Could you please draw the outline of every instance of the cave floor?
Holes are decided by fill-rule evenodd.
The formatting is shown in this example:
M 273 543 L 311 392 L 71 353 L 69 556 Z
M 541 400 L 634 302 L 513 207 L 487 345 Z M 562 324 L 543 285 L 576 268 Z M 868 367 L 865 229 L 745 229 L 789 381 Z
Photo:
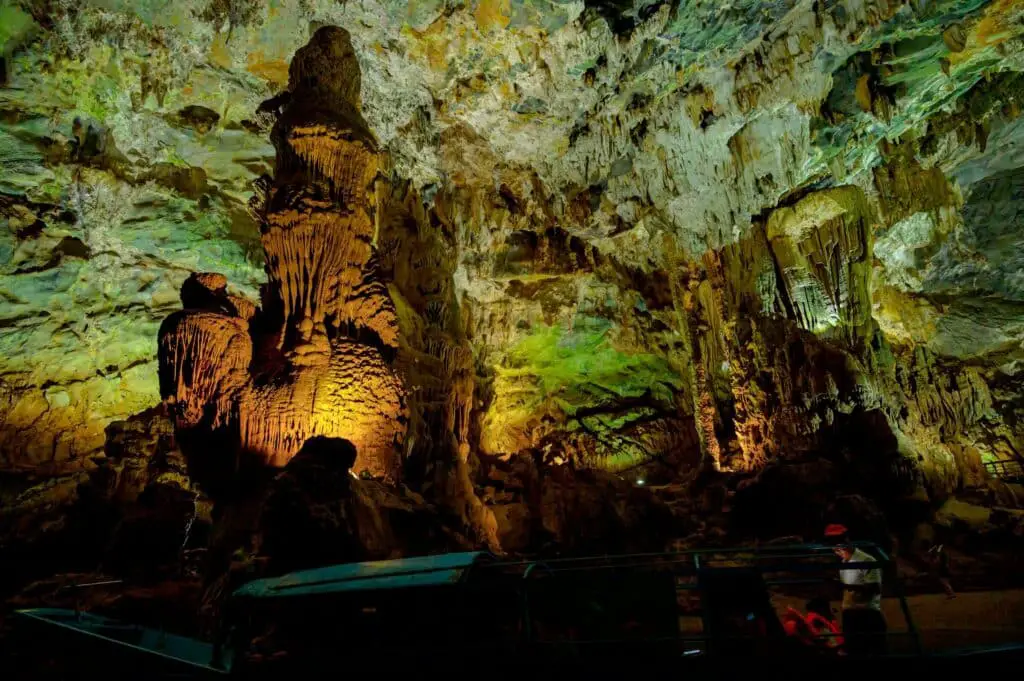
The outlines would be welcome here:
M 960 592 L 955 599 L 949 599 L 942 593 L 913 595 L 907 598 L 913 620 L 919 632 L 924 650 L 931 652 L 971 646 L 982 646 L 1024 642 L 1024 588 L 1014 590 Z M 885 598 L 882 603 L 890 634 L 904 633 L 908 630 L 897 598 Z M 788 605 L 802 611 L 803 599 L 775 596 L 772 601 L 781 613 Z M 838 613 L 840 603 L 834 601 L 833 606 Z M 895 642 L 895 636 L 893 646 L 904 647 Z

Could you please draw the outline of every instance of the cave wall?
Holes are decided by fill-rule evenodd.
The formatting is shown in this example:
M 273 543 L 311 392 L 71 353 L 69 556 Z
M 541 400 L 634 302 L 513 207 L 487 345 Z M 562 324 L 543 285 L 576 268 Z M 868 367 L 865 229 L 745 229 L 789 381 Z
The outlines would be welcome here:
M 396 303 L 400 338 L 396 367 L 411 390 L 408 397 L 410 418 L 402 457 L 405 477 L 427 496 L 442 503 L 446 511 L 465 524 L 463 530 L 478 543 L 499 550 L 494 514 L 480 501 L 473 484 L 476 444 L 472 427 L 477 395 L 474 355 L 466 335 L 454 284 L 454 273 L 460 253 L 455 228 L 443 212 L 431 208 L 407 182 L 389 182 L 379 205 L 381 219 L 376 242 L 381 259 L 381 272 Z
M 981 461 L 1019 456 L 1021 416 L 1019 234 L 1021 7 L 1006 1 L 775 3 L 737 2 L 724 9 L 689 3 L 642 3 L 618 10 L 555 2 L 316 2 L 46 3 L 4 2 L 0 196 L 0 465 L 42 476 L 88 469 L 102 452 L 104 427 L 178 391 L 157 381 L 157 331 L 190 285 L 206 316 L 182 316 L 183 325 L 232 327 L 227 346 L 208 345 L 211 358 L 256 338 L 252 352 L 268 361 L 307 330 L 288 272 L 265 272 L 263 250 L 278 260 L 293 243 L 267 234 L 292 228 L 281 205 L 249 215 L 249 202 L 303 172 L 302 156 L 335 174 L 337 156 L 312 133 L 281 159 L 269 141 L 295 54 L 322 25 L 346 28 L 359 66 L 362 125 L 379 146 L 381 171 L 372 188 L 345 181 L 361 208 L 356 271 L 363 272 L 373 242 L 381 275 L 345 284 L 394 301 L 393 318 L 377 318 L 352 301 L 318 301 L 310 322 L 339 329 L 356 317 L 408 390 L 408 434 L 398 451 L 404 471 L 439 490 L 482 538 L 493 537 L 493 522 L 478 505 L 488 461 L 522 458 L 636 478 L 677 479 L 704 469 L 753 470 L 773 460 L 858 450 L 923 467 L 936 492 L 981 482 Z M 885 431 L 878 441 L 845 441 L 864 428 Z M 303 258 L 324 245 L 315 238 L 302 243 Z M 190 279 L 192 272 L 219 272 L 224 279 Z

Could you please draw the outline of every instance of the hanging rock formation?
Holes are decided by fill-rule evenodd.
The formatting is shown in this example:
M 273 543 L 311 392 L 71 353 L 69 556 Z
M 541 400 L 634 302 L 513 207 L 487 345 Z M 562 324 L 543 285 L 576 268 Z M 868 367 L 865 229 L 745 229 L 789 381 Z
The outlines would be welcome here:
M 377 171 L 377 145 L 360 113 L 360 72 L 347 32 L 337 28 L 323 28 L 292 59 L 288 91 L 263 107 L 278 114 L 271 136 L 278 154 L 274 180 L 264 177 L 250 207 L 260 224 L 268 277 L 259 310 L 227 294 L 225 278 L 214 274 L 193 274 L 181 289 L 185 309 L 167 318 L 160 330 L 160 374 L 162 395 L 171 408 L 184 441 L 199 444 L 210 434 L 229 446 L 226 452 L 205 452 L 203 456 L 241 455 L 271 466 L 283 467 L 312 435 L 348 439 L 358 450 L 354 470 L 388 478 L 399 474 L 399 448 L 406 429 L 405 389 L 390 363 L 398 344 L 398 325 L 394 305 L 377 275 L 370 188 Z
M 383 217 L 379 235 L 382 273 L 399 308 L 400 343 L 396 364 L 413 389 L 409 397 L 410 421 L 405 453 L 406 471 L 421 484 L 422 492 L 444 503 L 455 516 L 465 521 L 473 538 L 495 550 L 500 550 L 493 513 L 485 508 L 475 492 L 470 472 L 473 460 L 471 427 L 476 385 L 474 358 L 464 330 L 453 281 L 459 251 L 453 224 L 441 213 L 427 209 L 418 193 L 411 191 L 407 183 L 393 183 L 381 207 Z
M 47 488 L 58 497 L 97 464 L 106 425 L 166 399 L 196 481 L 231 479 L 240 458 L 281 467 L 313 435 L 347 438 L 359 447 L 355 470 L 396 477 L 400 457 L 407 489 L 332 471 L 333 489 L 304 494 L 322 468 L 298 457 L 268 523 L 286 540 L 297 509 L 319 508 L 348 493 L 412 494 L 463 538 L 522 551 L 623 539 L 615 546 L 658 547 L 662 530 L 710 540 L 732 528 L 721 518 L 730 485 L 757 534 L 815 532 L 835 495 L 938 506 L 950 495 L 995 495 L 990 463 L 1019 461 L 1024 448 L 1024 222 L 1020 145 L 1024 135 L 1024 4 L 1007 0 L 858 0 L 761 2 L 347 1 L 22 2 L 0 8 L 0 319 L 0 469 L 29 489 L 51 474 L 68 476 Z M 324 515 L 324 529 L 348 527 L 357 505 Z M 892 529 L 919 516 L 887 507 Z M 763 509 L 790 508 L 771 529 Z M 153 341 L 163 320 L 159 363 Z

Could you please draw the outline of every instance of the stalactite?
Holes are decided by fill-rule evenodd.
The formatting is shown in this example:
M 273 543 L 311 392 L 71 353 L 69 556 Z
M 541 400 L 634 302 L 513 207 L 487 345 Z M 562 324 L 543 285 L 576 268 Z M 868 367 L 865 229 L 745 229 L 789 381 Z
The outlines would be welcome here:
M 427 208 L 420 195 L 405 184 L 392 184 L 381 202 L 379 243 L 387 245 L 383 264 L 390 277 L 388 288 L 397 292 L 396 303 L 401 312 L 402 331 L 395 366 L 413 388 L 409 393 L 410 413 L 407 460 L 423 484 L 422 492 L 454 516 L 464 520 L 466 533 L 495 551 L 500 551 L 495 515 L 477 496 L 472 477 L 473 414 L 476 385 L 475 360 L 464 330 L 452 280 L 459 257 L 450 222 L 438 229 L 438 222 L 444 222 L 444 195 L 439 195 L 434 205 Z
M 161 389 L 181 429 L 227 428 L 236 435 L 238 450 L 273 466 L 284 466 L 311 436 L 348 438 L 358 449 L 355 470 L 392 478 L 400 472 L 399 450 L 407 424 L 404 386 L 383 352 L 398 347 L 397 315 L 385 285 L 380 281 L 372 244 L 376 229 L 367 189 L 377 173 L 376 143 L 359 113 L 359 69 L 346 31 L 324 27 L 296 55 L 290 67 L 290 95 L 284 102 L 271 136 L 278 153 L 276 177 L 260 179 L 250 210 L 260 223 L 268 276 L 262 312 L 227 294 L 223 276 L 198 275 L 182 295 L 187 308 L 190 297 L 204 302 L 203 309 L 177 312 L 162 326 L 160 341 Z M 254 353 L 254 344 L 262 348 L 270 338 L 278 353 Z
M 679 363 L 686 386 L 686 391 L 691 399 L 693 417 L 695 421 L 703 464 L 714 470 L 721 470 L 721 450 L 715 431 L 717 412 L 712 389 L 701 357 L 699 340 L 695 335 L 691 316 L 695 310 L 693 292 L 688 287 L 688 274 L 676 252 L 674 240 L 666 238 L 666 248 L 670 261 L 669 276 L 679 333 L 684 354 Z
M 868 274 L 871 262 L 871 211 L 862 190 L 856 187 L 846 186 L 813 193 L 794 206 L 775 209 L 768 218 L 766 229 L 769 248 L 780 272 L 780 284 L 792 305 L 796 320 L 803 328 L 835 338 L 851 348 L 866 338 L 871 315 L 871 303 L 868 291 Z

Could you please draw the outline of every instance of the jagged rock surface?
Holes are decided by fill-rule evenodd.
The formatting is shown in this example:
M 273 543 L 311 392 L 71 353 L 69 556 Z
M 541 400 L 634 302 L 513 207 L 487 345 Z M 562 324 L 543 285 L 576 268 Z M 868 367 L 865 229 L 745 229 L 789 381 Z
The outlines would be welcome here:
M 272 135 L 278 154 L 275 178 L 262 180 L 266 195 L 254 197 L 252 209 L 260 221 L 268 275 L 260 310 L 236 304 L 226 293 L 226 282 L 221 275 L 196 274 L 185 283 L 181 296 L 186 309 L 169 317 L 160 332 L 161 391 L 195 457 L 250 458 L 263 465 L 283 468 L 311 436 L 346 438 L 358 448 L 357 471 L 393 478 L 399 474 L 398 454 L 406 426 L 405 389 L 385 356 L 397 347 L 398 325 L 394 306 L 377 274 L 368 191 L 377 172 L 376 143 L 359 113 L 360 73 L 347 32 L 333 27 L 319 30 L 291 62 L 289 86 Z M 228 450 L 216 452 L 205 446 L 215 433 Z
M 582 487 L 592 468 L 630 480 L 680 483 L 713 468 L 745 477 L 767 466 L 828 466 L 845 493 L 942 498 L 991 487 L 983 463 L 1020 456 L 1024 410 L 1020 203 L 1023 8 L 1006 0 L 755 2 L 380 1 L 314 2 L 41 3 L 3 4 L 0 236 L 0 455 L 3 467 L 43 474 L 89 469 L 107 423 L 179 393 L 176 416 L 187 427 L 219 415 L 231 445 L 251 440 L 262 458 L 281 463 L 311 434 L 328 432 L 356 439 L 349 422 L 308 420 L 351 396 L 317 389 L 322 379 L 341 386 L 357 365 L 382 386 L 363 422 L 380 441 L 361 444 L 368 451 L 389 447 L 398 431 L 379 430 L 376 409 L 400 414 L 398 373 L 408 391 L 408 437 L 390 467 L 443 494 L 481 542 L 510 534 L 509 515 L 537 512 L 486 489 L 489 460 L 537 459 Z M 288 86 L 293 56 L 322 25 L 348 30 L 361 75 L 358 85 L 343 57 L 300 97 Z M 166 325 L 169 374 L 157 389 L 153 338 L 180 290 L 186 309 Z M 256 311 L 261 246 L 270 257 L 267 294 Z M 365 193 L 378 146 L 382 173 L 372 194 Z M 326 287 L 300 276 L 316 271 L 333 281 Z M 244 210 L 252 197 L 259 225 Z M 188 276 L 218 270 L 225 279 Z
M 329 447 L 307 446 L 270 484 L 261 504 L 256 526 L 258 551 L 269 558 L 267 569 L 276 573 L 334 563 L 364 560 L 379 560 L 403 556 L 464 549 L 472 545 L 470 541 L 445 526 L 441 512 L 407 489 L 393 489 L 377 481 L 353 479 L 349 474 L 349 462 L 337 461 L 337 453 Z
M 190 569 L 187 552 L 205 545 L 212 521 L 210 500 L 200 492 L 189 474 L 185 458 L 176 445 L 173 421 L 157 409 L 108 425 L 106 452 L 91 470 L 4 489 L 0 520 L 0 549 L 7 558 L 2 569 L 5 596 L 28 581 L 57 572 L 101 572 L 137 577 L 149 582 L 165 577 L 179 579 Z

